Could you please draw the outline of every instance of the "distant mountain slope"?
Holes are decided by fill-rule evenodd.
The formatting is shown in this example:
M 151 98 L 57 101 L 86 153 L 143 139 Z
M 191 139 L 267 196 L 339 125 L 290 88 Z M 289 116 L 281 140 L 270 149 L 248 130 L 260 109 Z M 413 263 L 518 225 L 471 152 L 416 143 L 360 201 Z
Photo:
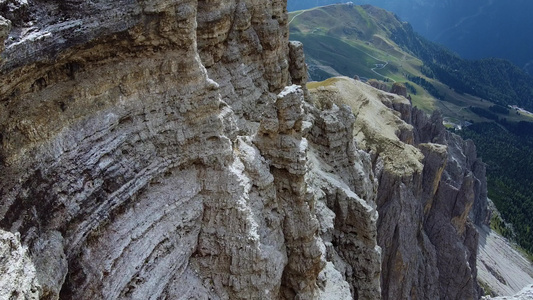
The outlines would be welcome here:
M 501 0 L 470 1 L 458 0 L 439 1 L 419 0 L 365 0 L 357 3 L 368 3 L 392 11 L 402 19 L 412 24 L 416 31 L 431 40 L 445 45 L 465 58 L 474 59 L 494 57 L 499 57 L 511 60 L 520 67 L 524 67 L 533 60 L 533 18 L 530 17 L 533 10 L 533 2 L 526 0 L 515 0 L 511 1 Z
M 383 8 L 393 12 L 403 20 L 408 22 L 422 35 L 431 40 L 445 45 L 465 58 L 475 59 L 493 57 L 499 57 L 511 60 L 515 64 L 530 71 L 533 70 L 533 19 L 530 14 L 533 9 L 533 1 L 523 0 L 506 1 L 502 0 L 472 1 L 456 0 L 440 1 L 418 0 L 362 0 L 364 1 L 352 1 L 357 4 L 369 4 Z M 289 11 L 305 9 L 322 5 L 338 3 L 338 1 L 328 0 L 288 0 L 288 7 Z
M 412 27 L 405 23 L 402 27 L 394 29 L 391 38 L 403 48 L 407 49 L 424 61 L 425 65 L 431 70 L 433 74 L 426 74 L 437 78 L 460 93 L 469 93 L 500 105 L 518 105 L 533 110 L 533 78 L 522 70 L 506 60 L 499 59 L 465 60 L 440 45 L 430 42 L 413 31 Z
M 382 9 L 367 5 L 361 6 L 345 4 L 333 5 L 291 13 L 290 20 L 291 39 L 301 40 L 304 44 L 311 68 L 311 78 L 318 80 L 340 74 L 348 76 L 358 75 L 393 81 L 410 81 L 424 88 L 436 98 L 444 99 L 460 107 L 471 106 L 471 101 L 460 100 L 465 93 L 478 97 L 503 106 L 516 105 L 533 111 L 533 78 L 508 61 L 497 59 L 488 59 L 477 61 L 465 60 L 443 47 L 429 41 L 416 33 L 408 23 L 402 22 L 394 15 Z M 475 106 L 482 106 L 489 107 L 477 102 Z M 453 89 L 456 93 L 450 93 L 449 88 Z M 467 114 L 457 118 L 469 117 Z

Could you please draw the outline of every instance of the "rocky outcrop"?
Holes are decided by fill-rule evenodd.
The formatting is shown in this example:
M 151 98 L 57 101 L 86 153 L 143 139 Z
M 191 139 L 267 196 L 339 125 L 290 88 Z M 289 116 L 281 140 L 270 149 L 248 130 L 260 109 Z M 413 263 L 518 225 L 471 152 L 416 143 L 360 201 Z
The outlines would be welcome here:
M 492 230 L 487 226 L 476 226 L 479 232 L 478 263 L 478 280 L 483 287 L 486 295 L 507 297 L 511 299 L 511 295 L 517 294 L 525 287 L 530 286 L 533 281 L 533 266 L 528 258 L 521 252 L 517 250 L 514 244 Z M 495 209 L 494 204 L 491 204 L 491 209 Z
M 376 212 L 372 203 L 373 180 L 359 188 L 371 204 L 360 198 L 349 186 L 337 187 L 345 180 L 339 177 L 334 181 L 317 165 L 321 156 L 305 138 L 320 122 L 304 119 L 304 89 L 289 84 L 305 84 L 306 75 L 301 44 L 288 42 L 287 15 L 283 1 L 212 1 L 208 3 L 192 1 L 30 2 L 6 3 L 13 28 L 2 18 L 2 34 L 6 33 L 6 49 L 2 52 L 0 106 L 1 149 L 0 226 L 19 235 L 21 243 L 5 251 L 20 268 L 9 277 L 14 286 L 2 286 L 2 292 L 52 299 L 179 298 L 212 298 L 217 299 L 350 297 L 354 294 L 379 295 L 379 250 L 375 241 Z M 351 146 L 350 126 L 338 140 L 345 147 L 337 155 L 344 169 L 354 169 L 361 164 Z M 354 178 L 368 178 L 368 163 L 349 183 L 355 188 Z M 334 223 L 332 208 L 345 215 Z M 308 114 L 321 114 L 311 105 L 307 105 Z M 366 230 L 364 242 L 359 239 L 360 230 Z M 24 18 L 14 22 L 17 13 L 24 13 Z M 342 263 L 342 273 L 332 261 Z M 342 119 L 352 115 L 345 110 Z
M 394 82 L 390 91 L 391 93 L 399 95 L 407 98 L 408 97 L 407 93 L 407 89 L 404 84 L 396 82 L 395 83 Z
M 386 83 L 382 81 L 374 79 L 371 79 L 367 81 L 367 85 L 368 84 L 373 87 L 380 90 L 384 91 L 388 91 L 388 87 Z
M 475 148 L 471 141 L 466 142 L 445 130 L 440 115 L 435 114 L 430 118 L 417 109 L 411 110 L 406 98 L 382 92 L 356 81 L 347 78 L 329 79 L 310 92 L 320 98 L 332 99 L 336 102 L 350 105 L 356 116 L 355 133 L 358 145 L 371 154 L 373 171 L 379 182 L 376 201 L 379 214 L 377 236 L 379 245 L 382 249 L 382 265 L 381 282 L 383 299 L 477 299 L 480 295 L 476 280 L 476 258 L 478 237 L 472 222 L 483 222 L 486 218 L 486 190 L 483 163 L 475 156 Z
M 478 234 L 473 223 L 482 224 L 487 218 L 487 208 L 485 166 L 476 156 L 475 147 L 472 141 L 463 141 L 460 137 L 445 130 L 440 115 L 436 115 L 438 127 L 432 140 L 443 138 L 443 144 L 447 146 L 446 166 L 443 171 L 431 204 L 424 223 L 424 229 L 435 248 L 437 257 L 437 265 L 439 272 L 439 289 L 441 298 L 452 299 L 456 298 L 473 299 L 479 298 L 480 294 L 476 280 L 477 276 L 476 257 L 477 259 Z M 431 119 L 422 117 L 417 113 L 416 126 L 427 127 Z
M 33 251 L 31 258 L 39 274 L 54 274 L 60 280 L 38 280 L 43 290 L 40 297 L 88 299 L 139 298 L 188 296 L 197 297 L 247 298 L 279 295 L 282 275 L 288 261 L 282 228 L 285 212 L 279 207 L 271 173 L 267 164 L 249 139 L 237 137 L 256 129 L 261 116 L 261 103 L 269 107 L 289 80 L 284 3 L 218 3 L 200 4 L 194 1 L 102 2 L 95 3 L 37 2 L 28 13 L 36 27 L 30 33 L 22 26 L 13 28 L 3 53 L 0 125 L 2 129 L 1 224 L 4 229 L 20 233 L 23 244 L 30 248 L 46 245 L 55 251 Z M 58 11 L 60 16 L 40 15 L 41 10 Z M 47 9 L 49 5 L 62 5 L 59 10 Z
M 476 237 L 469 224 L 469 211 L 482 196 L 484 168 L 475 158 L 472 145 L 456 140 L 446 143 L 427 139 L 445 135 L 436 126 L 431 134 L 425 132 L 431 121 L 411 112 L 410 104 L 402 98 L 379 92 L 362 83 L 342 85 L 341 92 L 324 87 L 315 95 L 306 89 L 307 74 L 301 43 L 289 42 L 285 1 L 77 1 L 0 1 L 0 39 L 5 41 L 0 63 L 0 250 L 5 258 L 0 263 L 7 276 L 1 280 L 0 294 L 19 299 L 30 298 L 55 299 L 281 299 L 365 299 L 443 296 L 475 296 L 475 252 L 468 252 Z M 465 282 L 444 292 L 444 284 L 455 284 L 443 271 L 446 263 L 456 263 Z M 446 160 L 458 161 L 454 169 L 443 168 Z M 483 206 L 472 215 L 483 219 Z M 344 99 L 357 99 L 346 107 Z M 463 255 L 455 260 L 445 254 Z M 447 252 L 449 241 L 455 252 Z
M 533 285 L 529 285 L 525 287 L 522 290 L 516 294 L 512 296 L 494 297 L 482 297 L 483 300 L 490 300 L 488 299 L 497 300 L 529 300 L 533 299 Z
M 309 157 L 312 166 L 311 171 L 311 186 L 319 189 L 318 194 L 317 216 L 320 223 L 320 235 L 326 248 L 326 257 L 348 283 L 353 297 L 357 299 L 379 299 L 381 289 L 379 281 L 381 270 L 381 250 L 377 244 L 377 222 L 378 216 L 375 203 L 377 183 L 372 171 L 370 155 L 361 150 L 357 149 L 352 133 L 354 129 L 355 119 L 350 109 L 344 105 L 337 106 L 329 98 L 322 98 L 314 106 L 308 105 L 307 110 L 310 123 L 315 125 L 310 129 L 308 137 L 311 147 Z

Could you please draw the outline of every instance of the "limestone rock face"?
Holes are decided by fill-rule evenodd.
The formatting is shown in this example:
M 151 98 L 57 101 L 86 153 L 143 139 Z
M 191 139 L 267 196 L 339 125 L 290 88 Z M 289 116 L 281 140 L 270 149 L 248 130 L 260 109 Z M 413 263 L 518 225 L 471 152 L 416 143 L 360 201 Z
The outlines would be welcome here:
M 491 300 L 489 299 L 496 300 L 529 300 L 533 299 L 533 285 L 529 285 L 525 287 L 522 290 L 516 294 L 512 296 L 492 297 L 488 296 L 480 298 L 486 300 Z
M 0 278 L 0 297 L 3 299 L 37 299 L 41 293 L 41 288 L 36 277 L 36 271 L 29 255 L 27 247 L 22 246 L 20 240 L 20 235 L 0 230 L 0 254 L 2 258 L 0 261 L 0 271 L 2 275 Z
M 288 42 L 287 14 L 284 1 L 185 1 L 2 1 L 1 31 L 6 46 L 1 55 L 0 100 L 0 178 L 0 225 L 8 236 L 0 244 L 16 269 L 0 288 L 3 293 L 50 299 L 116 299 L 189 298 L 200 299 L 351 298 L 355 295 L 379 296 L 380 252 L 376 242 L 375 184 L 368 154 L 355 151 L 352 136 L 353 117 L 348 110 L 333 109 L 325 116 L 305 100 L 306 89 L 290 83 L 306 84 L 306 73 L 301 44 Z M 335 161 L 328 157 L 329 172 L 319 165 L 324 158 L 317 145 L 335 152 Z M 313 143 L 305 137 L 313 132 Z M 342 127 L 343 136 L 334 132 Z
M 443 144 L 447 146 L 446 166 L 442 173 L 438 187 L 432 199 L 431 206 L 427 208 L 427 216 L 424 223 L 424 229 L 435 248 L 437 256 L 437 265 L 439 272 L 439 289 L 441 298 L 450 299 L 462 298 L 469 299 L 477 299 L 480 295 L 476 280 L 477 274 L 476 264 L 478 243 L 478 233 L 475 228 L 474 224 L 481 224 L 488 220 L 485 171 L 485 165 L 476 156 L 475 146 L 471 140 L 465 142 L 458 136 L 446 131 L 440 120 L 433 139 L 443 139 Z M 419 120 L 418 126 L 428 127 Z M 440 114 L 432 117 L 441 120 Z M 426 122 L 434 122 L 429 118 L 425 117 Z
M 0 224 L 6 230 L 20 233 L 23 245 L 34 250 L 30 256 L 37 273 L 34 277 L 43 288 L 40 297 L 85 299 L 206 297 L 217 298 L 258 298 L 279 296 L 282 276 L 289 261 L 282 227 L 286 214 L 278 199 L 269 166 L 249 137 L 237 135 L 252 133 L 262 114 L 260 104 L 270 106 L 289 80 L 285 5 L 281 2 L 200 3 L 196 1 L 104 1 L 92 2 L 67 1 L 63 2 L 35 2 L 27 11 L 28 23 L 13 24 L 2 57 L 0 126 L 2 134 Z M 41 14 L 45 10 L 59 15 Z
M 11 28 L 11 22 L 7 19 L 3 18 L 0 14 L 0 54 L 4 49 L 4 42 L 8 35 Z
M 309 133 L 308 138 L 312 146 L 309 155 L 312 167 L 310 174 L 312 178 L 311 185 L 319 189 L 319 200 L 317 204 L 317 216 L 320 222 L 320 234 L 326 248 L 326 257 L 342 275 L 348 283 L 353 297 L 357 299 L 376 299 L 380 297 L 380 287 L 379 278 L 381 271 L 381 250 L 377 244 L 377 220 L 378 216 L 375 203 L 377 183 L 373 173 L 370 155 L 356 148 L 356 144 L 353 137 L 355 119 L 349 107 L 344 105 L 338 106 L 327 99 L 307 109 L 309 118 L 314 124 Z
M 475 247 L 476 236 L 468 220 L 484 220 L 483 207 L 475 202 L 483 197 L 484 166 L 476 160 L 474 146 L 449 136 L 416 112 L 399 96 L 378 92 L 368 85 L 343 85 L 340 91 L 324 88 L 316 95 L 306 89 L 307 74 L 301 43 L 289 42 L 285 1 L 247 0 L 66 1 L 6 0 L 0 3 L 0 111 L 0 249 L 2 253 L 0 295 L 22 299 L 380 299 L 444 297 L 446 284 L 464 281 L 450 290 L 450 299 L 475 294 Z M 444 272 L 447 263 L 456 263 L 462 277 L 455 278 Z M 345 106 L 346 92 L 356 101 Z
M 474 144 L 470 141 L 465 141 L 446 131 L 438 114 L 428 117 L 416 108 L 411 110 L 406 98 L 380 91 L 360 82 L 347 78 L 334 78 L 319 84 L 309 91 L 319 99 L 329 99 L 338 104 L 348 104 L 355 113 L 356 119 L 354 134 L 359 146 L 370 153 L 374 175 L 378 180 L 376 203 L 379 214 L 377 232 L 378 244 L 382 250 L 381 295 L 383 299 L 478 299 L 480 294 L 476 281 L 477 232 L 473 222 L 483 222 L 487 219 L 484 164 L 476 158 Z

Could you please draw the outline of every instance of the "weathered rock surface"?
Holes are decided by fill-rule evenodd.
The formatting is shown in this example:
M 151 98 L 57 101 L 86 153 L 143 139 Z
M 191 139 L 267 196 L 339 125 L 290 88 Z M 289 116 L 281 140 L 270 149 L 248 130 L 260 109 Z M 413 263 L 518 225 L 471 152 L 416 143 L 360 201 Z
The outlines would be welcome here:
M 381 250 L 377 245 L 377 214 L 375 202 L 377 183 L 372 171 L 370 155 L 356 148 L 353 137 L 353 133 L 355 119 L 350 109 L 346 105 L 337 106 L 328 99 L 323 99 L 322 103 L 317 103 L 313 106 L 307 106 L 309 119 L 315 125 L 310 130 L 308 138 L 312 146 L 309 153 L 312 169 L 310 173 L 312 180 L 310 185 L 320 189 L 317 215 L 320 222 L 321 237 L 326 247 L 326 256 L 349 283 L 353 297 L 360 299 L 379 299 L 380 291 L 379 277 L 381 270 L 380 262 Z
M 356 114 L 355 135 L 359 146 L 371 154 L 374 173 L 379 182 L 376 201 L 378 213 L 378 244 L 383 249 L 381 281 L 383 299 L 477 299 L 480 295 L 476 280 L 476 258 L 478 238 L 473 222 L 486 220 L 486 190 L 483 163 L 476 158 L 474 145 L 446 131 L 438 114 L 428 118 L 419 110 L 411 110 L 407 99 L 392 94 L 381 92 L 363 83 L 347 78 L 334 78 L 318 84 L 314 84 L 315 88 L 309 91 L 319 99 L 330 99 L 334 102 L 348 104 Z M 479 207 L 478 211 L 473 211 L 472 207 Z
M 38 299 L 42 292 L 41 288 L 36 277 L 37 273 L 30 257 L 27 247 L 21 245 L 20 239 L 20 235 L 0 230 L 0 275 L 0 299 Z
M 533 284 L 532 284 L 525 287 L 513 296 L 492 297 L 482 297 L 483 300 L 490 300 L 488 299 L 497 300 L 532 300 L 533 298 Z
M 511 299 L 510 295 L 514 295 L 518 293 L 527 286 L 533 284 L 533 266 L 530 261 L 511 244 L 508 240 L 491 230 L 486 226 L 476 226 L 480 235 L 479 243 L 478 264 L 478 280 L 487 288 L 487 292 L 493 295 L 507 296 Z
M 345 180 L 317 167 L 321 155 L 304 137 L 319 124 L 313 120 L 304 121 L 304 89 L 295 86 L 285 89 L 292 82 L 305 85 L 306 73 L 301 44 L 288 42 L 287 15 L 284 1 L 168 1 L 30 2 L 2 2 L 2 13 L 13 22 L 2 19 L 2 38 L 6 38 L 1 67 L 0 114 L 1 141 L 0 224 L 4 230 L 19 233 L 22 244 L 6 252 L 20 267 L 13 275 L 13 286 L 2 285 L 2 291 L 39 298 L 89 299 L 208 298 L 216 299 L 352 297 L 352 293 L 379 295 L 379 249 L 375 242 L 377 216 L 371 197 L 375 183 L 370 177 L 369 163 L 340 188 Z M 353 151 L 350 126 L 338 139 L 342 148 L 337 155 L 343 169 L 363 168 Z M 350 189 L 362 184 L 354 180 L 362 176 L 370 181 L 360 188 L 370 205 Z M 332 209 L 344 212 L 343 218 L 335 223 Z M 344 125 L 344 118 L 354 121 L 346 109 L 337 123 Z M 307 103 L 306 112 L 319 116 L 318 110 Z M 349 252 L 355 242 L 363 245 L 359 252 Z M 363 229 L 368 231 L 364 242 L 356 236 Z M 333 260 L 342 263 L 342 269 L 333 266 Z M 343 234 L 352 234 L 353 238 L 344 240 Z M 340 239 L 344 244 L 333 250 Z M 368 253 L 366 261 L 359 254 Z
M 401 83 L 395 82 L 392 86 L 392 87 L 390 91 L 391 93 L 406 97 L 406 98 L 408 97 L 407 92 L 407 88 Z
M 323 88 L 316 98 L 306 90 L 307 73 L 301 43 L 289 42 L 285 1 L 216 0 L 212 1 L 76 1 L 0 0 L 0 40 L 4 41 L 0 64 L 0 249 L 2 253 L 0 294 L 18 298 L 67 299 L 345 299 L 450 298 L 475 297 L 475 232 L 469 222 L 469 212 L 483 196 L 483 165 L 476 161 L 473 146 L 451 137 L 411 108 L 404 98 L 379 92 L 367 85 L 341 80 L 340 92 Z M 452 262 L 459 272 L 452 278 L 445 267 Z M 482 204 L 474 218 L 484 219 Z

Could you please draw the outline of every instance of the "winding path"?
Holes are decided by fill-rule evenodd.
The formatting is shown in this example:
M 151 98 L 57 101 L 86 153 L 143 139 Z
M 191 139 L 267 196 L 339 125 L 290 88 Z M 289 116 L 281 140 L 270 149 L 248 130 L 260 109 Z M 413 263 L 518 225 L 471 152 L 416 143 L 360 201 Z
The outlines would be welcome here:
M 389 63 L 388 61 L 385 61 L 377 58 L 368 53 L 363 51 L 359 49 L 361 52 L 369 56 L 379 62 L 384 62 L 383 66 L 379 67 L 370 68 L 371 71 L 377 75 L 383 78 L 385 78 L 393 82 L 394 83 L 396 83 L 396 80 L 381 74 L 375 70 L 380 70 L 386 67 Z M 321 7 L 313 7 L 315 8 L 307 9 L 303 10 L 296 14 L 289 20 L 288 24 L 290 25 L 290 24 L 295 18 L 308 11 L 316 9 Z M 336 37 L 330 36 L 330 37 L 346 43 L 344 40 Z
M 381 67 L 377 67 L 371 68 L 371 71 L 376 74 L 382 77 L 390 80 L 394 83 L 396 83 L 396 81 L 395 80 L 391 78 L 381 74 L 374 70 L 376 70 L 376 69 L 380 70 L 385 68 L 389 63 L 388 61 L 384 61 L 373 56 L 361 50 L 360 51 L 374 59 L 380 62 L 384 62 L 384 63 Z
M 303 10 L 297 14 L 293 16 L 289 22 L 287 23 L 289 24 L 298 16 L 309 10 L 310 9 L 305 9 L 307 10 Z

